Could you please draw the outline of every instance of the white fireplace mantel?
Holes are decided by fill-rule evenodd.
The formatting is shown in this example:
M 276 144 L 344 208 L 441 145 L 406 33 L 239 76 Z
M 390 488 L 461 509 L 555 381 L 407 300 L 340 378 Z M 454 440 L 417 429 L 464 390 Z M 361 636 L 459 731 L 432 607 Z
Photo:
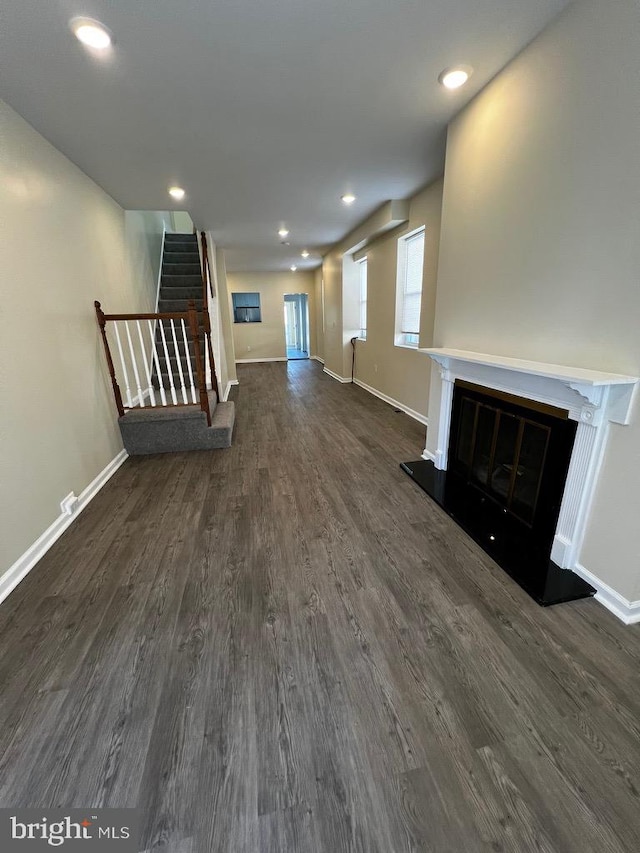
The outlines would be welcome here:
M 435 450 L 425 449 L 424 458 L 430 459 L 439 470 L 446 470 L 454 385 L 456 378 L 566 410 L 569 418 L 578 422 L 574 445 L 551 556 L 560 567 L 575 569 L 577 563 L 588 514 L 604 452 L 609 422 L 629 424 L 638 377 L 447 348 L 420 349 L 437 363 L 441 379 L 440 409 L 438 419 L 430 417 L 430 430 L 436 429 Z M 428 445 L 435 447 L 431 436 Z

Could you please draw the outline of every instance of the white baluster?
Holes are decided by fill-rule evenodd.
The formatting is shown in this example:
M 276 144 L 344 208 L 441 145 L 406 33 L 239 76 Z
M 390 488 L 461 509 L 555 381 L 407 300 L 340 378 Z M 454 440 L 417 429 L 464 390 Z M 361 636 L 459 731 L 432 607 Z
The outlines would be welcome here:
M 118 328 L 118 321 L 114 321 L 114 326 L 117 342 L 124 377 L 127 400 L 127 407 L 132 408 L 133 406 L 128 375 Z
M 165 390 L 163 385 L 160 366 L 156 346 L 156 338 L 154 326 L 150 320 L 147 321 L 152 345 L 152 355 L 159 383 L 159 389 L 162 406 L 167 406 L 167 400 Z
M 164 353 L 168 373 L 171 395 L 173 404 L 177 405 L 178 401 L 173 379 L 173 372 L 171 368 L 170 359 L 167 346 L 164 328 L 162 320 L 159 320 Z
M 190 384 L 190 389 L 193 403 L 197 402 L 196 392 L 193 375 L 191 359 L 184 320 L 181 320 L 182 331 L 189 376 Z
M 130 333 L 127 321 L 124 321 L 125 328 L 128 340 L 129 349 L 131 357 L 138 395 L 138 399 L 140 407 L 144 407 L 144 396 L 141 385 L 139 375 L 136 356 L 134 350 Z
M 143 360 L 148 385 L 147 388 L 149 394 L 152 408 L 156 405 L 154 390 L 152 386 L 151 377 L 151 373 L 147 357 L 139 320 L 136 320 L 138 334 Z
M 180 354 L 178 347 L 175 329 L 174 321 L 172 318 L 170 321 L 173 341 L 175 354 L 176 355 L 178 372 L 180 380 L 181 389 L 184 403 L 188 404 L 188 398 L 185 386 L 183 373 Z

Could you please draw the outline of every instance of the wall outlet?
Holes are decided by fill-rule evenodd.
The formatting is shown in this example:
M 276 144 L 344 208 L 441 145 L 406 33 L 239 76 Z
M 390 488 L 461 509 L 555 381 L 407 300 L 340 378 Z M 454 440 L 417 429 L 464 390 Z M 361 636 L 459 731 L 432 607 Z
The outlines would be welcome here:
M 378 371 L 378 365 L 376 364 L 374 364 L 374 372 L 377 373 Z
M 251 347 L 249 346 L 247 346 L 247 351 L 250 351 L 251 349 Z

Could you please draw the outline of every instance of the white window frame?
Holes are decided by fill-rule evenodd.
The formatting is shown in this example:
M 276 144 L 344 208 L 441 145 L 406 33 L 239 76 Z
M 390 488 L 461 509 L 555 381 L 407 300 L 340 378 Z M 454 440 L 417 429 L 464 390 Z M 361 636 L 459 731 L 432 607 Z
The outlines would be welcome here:
M 422 263 L 420 273 L 420 286 L 419 291 L 414 288 L 409 292 L 413 295 L 419 293 L 418 322 L 420 317 L 424 270 L 424 238 L 426 229 L 424 225 L 403 235 L 398 239 L 397 248 L 396 309 L 395 336 L 394 344 L 398 346 L 413 349 L 417 349 L 419 345 L 419 328 L 415 331 L 407 331 L 402 329 L 403 323 L 405 296 L 407 292 L 407 274 L 408 250 L 410 243 L 420 236 L 423 237 Z
M 359 318 L 360 322 L 359 339 L 365 341 L 367 338 L 367 312 L 368 290 L 368 266 L 367 255 L 357 261 L 358 271 L 358 280 Z

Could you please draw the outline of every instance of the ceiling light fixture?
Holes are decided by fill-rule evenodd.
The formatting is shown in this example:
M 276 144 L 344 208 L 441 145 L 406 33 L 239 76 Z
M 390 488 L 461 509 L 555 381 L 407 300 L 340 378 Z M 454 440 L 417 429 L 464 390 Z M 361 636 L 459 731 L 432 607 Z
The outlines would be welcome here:
M 185 191 L 183 188 L 176 186 L 171 186 L 168 191 L 170 195 L 173 198 L 178 201 L 182 200 L 185 195 Z
M 99 50 L 104 50 L 110 47 L 113 43 L 113 37 L 109 30 L 102 24 L 98 21 L 88 18 L 81 18 L 77 17 L 70 20 L 70 26 L 72 31 L 78 40 L 86 46 Z
M 283 227 L 279 229 L 278 234 L 281 238 L 285 238 L 289 235 L 289 231 L 287 228 Z
M 308 258 L 310 254 L 308 250 L 307 251 L 306 249 L 301 252 L 301 256 L 306 259 L 307 258 Z
M 450 90 L 454 90 L 459 88 L 467 82 L 472 73 L 471 66 L 456 66 L 444 70 L 438 77 L 439 82 L 446 88 Z
M 297 270 L 297 266 L 295 264 L 290 267 L 290 269 L 293 273 L 294 272 Z
M 346 205 L 350 205 L 354 203 L 356 199 L 355 195 L 351 193 L 347 193 L 341 196 L 341 198 L 342 202 Z

